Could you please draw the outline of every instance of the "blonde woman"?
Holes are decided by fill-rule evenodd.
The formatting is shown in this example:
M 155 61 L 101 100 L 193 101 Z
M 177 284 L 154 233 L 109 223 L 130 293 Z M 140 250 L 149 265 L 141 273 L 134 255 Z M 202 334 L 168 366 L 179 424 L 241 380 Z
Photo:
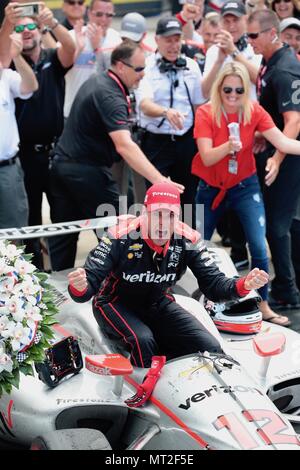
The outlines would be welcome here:
M 268 260 L 265 236 L 265 214 L 263 201 L 257 176 L 254 157 L 252 149 L 255 131 L 260 131 L 280 152 L 300 155 L 300 142 L 286 137 L 275 125 L 269 114 L 256 102 L 252 102 L 249 97 L 250 81 L 247 69 L 241 64 L 234 62 L 228 64 L 221 70 L 212 87 L 210 102 L 198 108 L 195 121 L 194 137 L 196 138 L 199 152 L 194 158 L 192 166 L 192 173 L 200 178 L 195 203 L 204 205 L 204 226 L 199 228 L 205 239 L 210 239 L 218 222 L 226 207 L 230 207 L 237 213 L 244 229 L 252 260 L 252 267 L 257 267 L 268 272 Z M 288 318 L 275 313 L 268 304 L 268 287 L 265 286 L 258 290 L 262 298 L 260 307 L 264 320 L 284 326 L 290 325 Z M 240 139 L 230 136 L 228 125 L 234 122 L 239 124 Z M 267 161 L 266 169 L 267 173 L 271 169 Z

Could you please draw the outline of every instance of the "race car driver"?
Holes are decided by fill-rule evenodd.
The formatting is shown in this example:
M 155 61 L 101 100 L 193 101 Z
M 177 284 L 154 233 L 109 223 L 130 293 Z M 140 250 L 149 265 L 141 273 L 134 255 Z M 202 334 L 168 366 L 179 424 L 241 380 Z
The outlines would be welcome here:
M 150 367 L 152 356 L 162 354 L 166 355 L 168 359 L 200 351 L 222 352 L 220 344 L 203 326 L 200 322 L 177 303 L 170 291 L 189 266 L 198 280 L 199 286 L 206 297 L 214 301 L 236 299 L 248 294 L 250 289 L 256 289 L 268 282 L 268 274 L 256 268 L 243 278 L 228 278 L 220 272 L 201 239 L 200 234 L 179 220 L 180 210 L 180 194 L 175 186 L 165 182 L 155 184 L 147 190 L 144 205 L 144 211 L 140 217 L 121 220 L 103 236 L 96 248 L 90 252 L 83 268 L 79 268 L 69 274 L 69 293 L 75 302 L 86 302 L 93 296 L 93 312 L 98 323 L 107 335 L 113 339 L 122 339 L 129 348 L 133 365 L 140 367 Z

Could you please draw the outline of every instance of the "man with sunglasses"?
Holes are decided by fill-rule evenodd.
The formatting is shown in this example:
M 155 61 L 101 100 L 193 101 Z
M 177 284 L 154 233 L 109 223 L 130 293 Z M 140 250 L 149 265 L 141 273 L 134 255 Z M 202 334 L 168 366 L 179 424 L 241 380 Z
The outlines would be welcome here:
M 265 144 L 265 150 L 256 155 L 257 169 L 263 192 L 266 214 L 267 237 L 272 257 L 275 273 L 275 277 L 272 283 L 271 292 L 273 299 L 270 303 L 273 309 L 300 308 L 300 285 L 296 286 L 295 271 L 299 277 L 300 269 L 299 260 L 292 262 L 291 232 L 300 199 L 299 183 L 300 179 L 300 160 L 291 155 L 286 155 L 276 150 L 269 144 Z M 287 44 L 283 44 L 279 38 L 280 26 L 277 16 L 273 11 L 256 11 L 248 17 L 248 36 L 255 52 L 263 54 L 263 60 L 257 84 L 260 103 L 272 117 L 277 127 L 288 137 L 300 140 L 300 105 L 299 94 L 300 64 L 293 51 Z M 296 249 L 299 253 L 299 244 Z
M 78 21 L 85 21 L 86 9 L 86 4 L 85 0 L 63 0 L 62 10 L 65 16 L 65 18 L 61 24 L 68 30 L 72 30 L 75 26 Z
M 63 126 L 63 108 L 65 84 L 64 79 L 66 73 L 73 63 L 75 44 L 67 30 L 54 19 L 53 13 L 48 7 L 42 7 L 38 16 L 30 17 L 19 16 L 20 5 L 13 3 L 7 6 L 7 10 L 12 6 L 17 13 L 11 28 L 19 35 L 23 42 L 23 48 L 22 55 L 35 73 L 39 84 L 39 89 L 28 101 L 16 100 L 16 115 L 20 137 L 20 147 L 19 154 L 24 172 L 24 178 L 29 204 L 29 225 L 38 225 L 42 223 L 42 197 L 45 192 L 51 208 L 51 193 L 48 168 L 49 162 L 49 154 L 56 140 L 62 132 Z M 52 34 L 60 44 L 60 48 L 43 48 L 41 42 L 41 29 L 46 26 L 52 30 Z M 39 240 L 27 241 L 27 250 L 34 253 L 34 262 L 39 268 L 43 268 L 41 249 Z
M 143 151 L 156 168 L 166 176 L 170 176 L 174 180 L 181 182 L 186 188 L 182 198 L 182 206 L 185 210 L 184 217 L 186 221 L 188 217 L 190 224 L 194 226 L 195 222 L 195 208 L 194 203 L 196 191 L 197 181 L 191 174 L 191 165 L 192 159 L 196 152 L 196 147 L 193 136 L 194 111 L 204 101 L 201 89 L 201 83 L 202 75 L 197 63 L 193 60 L 181 54 L 182 40 L 182 27 L 180 21 L 175 17 L 164 17 L 157 22 L 156 34 L 157 52 L 148 58 L 144 78 L 136 91 L 137 109 L 140 114 L 140 126 L 144 131 L 141 147 Z
M 66 89 L 64 111 L 64 118 L 68 118 L 72 104 L 77 93 L 81 86 L 95 71 L 100 72 L 107 70 L 110 64 L 110 58 L 112 50 L 122 41 L 119 33 L 111 27 L 112 19 L 114 16 L 114 6 L 111 0 L 92 0 L 88 12 L 88 22 L 85 26 L 79 22 L 74 26 L 74 30 L 70 31 L 70 34 L 77 44 L 76 58 L 73 67 L 66 75 Z
M 58 222 L 91 218 L 96 216 L 113 215 L 120 212 L 119 192 L 111 173 L 111 165 L 122 158 L 135 170 L 152 183 L 163 181 L 167 179 L 152 165 L 131 137 L 131 109 L 129 97 L 129 89 L 137 87 L 144 74 L 145 58 L 143 50 L 135 43 L 128 40 L 116 47 L 112 53 L 110 70 L 98 74 L 93 74 L 82 86 L 75 99 L 61 137 L 56 147 L 51 172 L 54 201 L 52 213 L 52 222 Z M 78 234 L 56 237 L 49 240 L 52 266 L 55 271 L 74 267 Z M 179 184 L 180 191 L 185 189 Z

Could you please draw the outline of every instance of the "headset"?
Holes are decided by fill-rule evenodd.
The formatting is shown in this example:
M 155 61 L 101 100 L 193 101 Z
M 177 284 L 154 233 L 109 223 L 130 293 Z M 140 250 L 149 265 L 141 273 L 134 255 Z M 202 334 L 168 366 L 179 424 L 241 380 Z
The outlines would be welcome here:
M 160 73 L 175 72 L 176 72 L 180 70 L 188 70 L 187 63 L 186 59 L 181 56 L 177 58 L 175 62 L 171 62 L 162 57 L 157 59 L 157 65 L 159 69 Z
M 170 93 L 170 103 L 169 107 L 172 108 L 173 104 L 174 96 L 174 91 L 179 85 L 179 81 L 177 77 L 177 72 L 181 70 L 189 70 L 185 56 L 179 56 L 175 62 L 171 62 L 166 59 L 162 57 L 157 58 L 156 63 L 160 73 L 167 73 L 171 80 Z M 183 80 L 184 86 L 186 90 L 188 99 L 193 113 L 194 118 L 194 110 L 189 90 L 185 80 Z M 166 118 L 164 117 L 157 126 L 157 128 L 160 128 L 164 122 Z

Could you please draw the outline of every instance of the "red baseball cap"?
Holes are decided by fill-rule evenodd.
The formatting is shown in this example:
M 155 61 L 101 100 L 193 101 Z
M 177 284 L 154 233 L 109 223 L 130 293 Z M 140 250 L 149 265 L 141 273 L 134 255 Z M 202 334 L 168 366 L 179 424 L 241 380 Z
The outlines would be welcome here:
M 168 209 L 178 215 L 180 214 L 180 193 L 175 185 L 167 182 L 153 184 L 147 191 L 144 202 L 144 204 L 149 212 L 161 209 Z

